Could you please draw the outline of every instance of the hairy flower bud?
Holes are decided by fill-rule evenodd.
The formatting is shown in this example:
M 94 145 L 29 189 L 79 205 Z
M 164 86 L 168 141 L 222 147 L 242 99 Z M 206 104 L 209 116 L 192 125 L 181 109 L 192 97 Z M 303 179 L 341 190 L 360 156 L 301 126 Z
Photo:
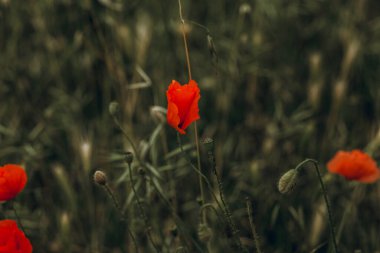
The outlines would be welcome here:
M 94 177 L 94 182 L 102 186 L 106 185 L 107 183 L 107 177 L 105 173 L 103 171 L 97 170 L 94 174 L 93 179 Z
M 214 140 L 212 138 L 206 137 L 208 138 L 203 139 L 202 143 L 204 146 L 207 152 L 213 152 L 214 148 Z
M 120 111 L 120 107 L 118 102 L 114 101 L 112 101 L 109 105 L 109 112 L 113 117 L 117 116 L 117 115 Z
M 283 174 L 282 176 L 279 180 L 278 185 L 278 189 L 280 193 L 285 194 L 291 191 L 295 186 L 297 182 L 298 176 L 298 172 L 296 169 L 292 169 Z
M 198 237 L 202 242 L 207 243 L 211 238 L 213 234 L 211 228 L 207 225 L 203 223 L 200 223 L 198 227 Z
M 125 152 L 124 156 L 124 160 L 130 165 L 133 161 L 134 156 L 133 153 L 128 151 L 129 152 Z

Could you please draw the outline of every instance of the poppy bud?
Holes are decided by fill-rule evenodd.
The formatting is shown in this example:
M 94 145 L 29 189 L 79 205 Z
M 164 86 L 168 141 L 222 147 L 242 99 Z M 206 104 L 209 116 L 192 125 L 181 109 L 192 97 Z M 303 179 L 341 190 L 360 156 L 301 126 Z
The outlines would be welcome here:
M 250 5 L 246 3 L 245 3 L 241 5 L 239 9 L 239 13 L 242 15 L 244 15 L 250 13 L 252 9 Z
M 138 170 L 139 175 L 144 176 L 146 173 L 145 169 L 140 167 Z
M 212 138 L 206 137 L 208 138 L 205 138 L 202 142 L 204 145 L 207 152 L 213 152 L 214 148 L 214 140 Z
M 207 243 L 211 238 L 213 234 L 211 228 L 207 225 L 203 223 L 200 223 L 198 227 L 198 236 L 201 242 Z
M 197 202 L 199 206 L 202 206 L 203 201 L 202 200 L 201 196 L 198 196 L 196 199 Z
M 177 237 L 178 235 L 178 229 L 176 225 L 174 225 L 170 230 L 170 232 L 173 237 Z
M 120 107 L 118 102 L 114 101 L 112 101 L 109 105 L 109 112 L 113 117 L 117 116 L 117 115 L 120 111 Z
M 283 174 L 278 183 L 278 189 L 280 193 L 285 194 L 289 192 L 295 187 L 298 177 L 298 170 L 294 169 L 292 169 Z
M 97 170 L 94 174 L 93 178 L 94 178 L 95 183 L 99 184 L 99 185 L 103 186 L 107 184 L 107 177 L 105 173 L 103 171 Z
M 133 161 L 133 157 L 134 159 L 133 153 L 128 151 L 129 152 L 125 152 L 124 159 L 130 166 Z
M 181 246 L 179 246 L 176 250 L 175 252 L 178 253 L 188 253 L 188 251 L 185 247 Z

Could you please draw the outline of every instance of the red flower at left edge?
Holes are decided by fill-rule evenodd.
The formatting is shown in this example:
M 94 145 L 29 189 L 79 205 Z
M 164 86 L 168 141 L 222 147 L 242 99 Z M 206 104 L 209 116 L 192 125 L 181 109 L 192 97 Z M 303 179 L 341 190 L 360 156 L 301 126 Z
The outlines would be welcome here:
M 29 240 L 25 235 L 18 227 L 15 221 L 11 220 L 0 220 L 0 253 L 32 253 L 33 249 L 31 244 Z
M 22 168 L 18 165 L 12 164 L 8 164 L 1 167 L 0 168 L 0 201 L 7 201 L 12 199 L 16 197 L 18 193 L 20 193 L 24 188 L 26 184 L 27 180 L 27 176 L 23 168 Z
M 181 134 L 186 134 L 185 129 L 194 121 L 200 119 L 199 113 L 198 102 L 200 98 L 200 90 L 197 84 L 194 80 L 190 80 L 189 83 L 181 86 L 177 81 L 173 80 L 169 86 L 166 93 L 168 105 L 167 116 L 167 120 L 168 124 L 177 130 Z

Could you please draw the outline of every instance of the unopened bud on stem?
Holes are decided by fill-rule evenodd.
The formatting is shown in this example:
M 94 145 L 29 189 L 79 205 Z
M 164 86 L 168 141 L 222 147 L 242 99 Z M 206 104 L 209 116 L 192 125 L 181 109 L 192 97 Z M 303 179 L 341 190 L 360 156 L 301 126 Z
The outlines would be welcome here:
M 285 194 L 291 191 L 295 186 L 297 182 L 298 176 L 298 170 L 294 169 L 292 169 L 283 174 L 282 176 L 279 180 L 278 185 L 278 189 L 280 193 Z
M 105 173 L 103 171 L 97 170 L 94 174 L 93 179 L 94 177 L 94 182 L 102 186 L 105 186 L 107 183 L 107 177 Z
M 119 103 L 115 102 L 117 101 L 112 101 L 109 105 L 109 114 L 110 112 L 111 116 L 116 117 L 119 112 L 120 112 L 120 108 Z
M 124 158 L 126 162 L 127 162 L 130 166 L 133 161 L 134 156 L 133 153 L 128 151 L 129 152 L 125 152 Z

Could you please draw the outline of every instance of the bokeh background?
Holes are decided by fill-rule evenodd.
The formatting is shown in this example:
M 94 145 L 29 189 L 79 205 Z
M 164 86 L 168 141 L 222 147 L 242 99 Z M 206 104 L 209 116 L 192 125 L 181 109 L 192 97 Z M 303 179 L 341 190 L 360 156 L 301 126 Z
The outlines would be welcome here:
M 203 252 L 206 248 L 197 236 L 199 187 L 197 177 L 179 151 L 175 131 L 165 124 L 166 90 L 172 78 L 187 84 L 188 77 L 177 1 L 62 0 L 47 1 L 0 0 L 0 164 L 21 163 L 29 175 L 27 187 L 15 202 L 36 252 L 135 252 L 126 229 L 126 225 L 136 234 L 142 252 L 154 252 L 144 236 L 144 227 L 134 200 L 122 152 L 133 150 L 109 113 L 109 102 L 116 101 L 121 106 L 117 116 L 142 157 L 151 167 L 141 176 L 138 166 L 134 166 L 137 187 L 152 226 L 153 239 L 161 243 L 164 252 L 177 252 L 183 245 L 176 234 L 173 214 L 157 192 L 157 187 L 172 202 L 189 239 L 188 252 Z M 335 0 L 295 1 L 269 0 L 235 1 L 219 0 L 209 1 L 183 1 L 183 15 L 185 19 L 193 78 L 198 82 L 201 90 L 199 132 L 200 138 L 214 138 L 217 169 L 222 178 L 226 197 L 240 232 L 241 241 L 251 252 L 255 252 L 244 198 L 249 197 L 253 204 L 253 216 L 263 252 L 327 252 L 329 233 L 326 213 L 314 168 L 306 166 L 293 194 L 281 195 L 277 189 L 278 178 L 285 172 L 308 157 L 319 161 L 331 202 L 341 252 L 380 252 L 380 184 L 362 185 L 328 173 L 325 164 L 337 150 L 364 149 L 378 159 L 380 138 L 380 2 L 368 0 Z M 105 171 L 126 215 L 126 222 L 121 222 L 107 193 L 91 180 L 96 168 Z M 212 252 L 235 252 L 229 248 L 227 236 L 211 211 L 208 215 L 214 235 L 211 241 Z M 193 131 L 191 126 L 182 139 L 186 152 L 196 164 Z M 205 152 L 202 147 L 202 167 L 217 194 L 217 185 Z M 3 204 L 0 208 L 1 217 L 14 218 L 14 214 Z M 208 191 L 208 201 L 213 201 Z

